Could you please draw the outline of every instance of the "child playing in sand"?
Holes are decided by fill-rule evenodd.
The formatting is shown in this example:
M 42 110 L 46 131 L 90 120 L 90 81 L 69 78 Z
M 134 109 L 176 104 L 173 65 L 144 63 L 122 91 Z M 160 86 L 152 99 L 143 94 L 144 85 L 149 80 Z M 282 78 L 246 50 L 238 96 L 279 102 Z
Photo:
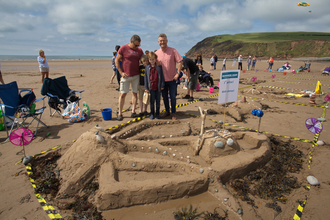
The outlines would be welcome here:
M 161 65 L 157 66 L 156 62 L 157 60 L 157 55 L 153 52 L 149 52 L 148 56 L 150 64 L 145 67 L 145 75 L 144 79 L 145 85 L 145 90 L 146 92 L 150 92 L 150 119 L 154 119 L 155 117 L 160 120 L 160 104 L 161 90 L 163 90 L 165 85 L 165 82 Z M 156 102 L 156 117 L 155 114 L 155 100 Z
M 145 75 L 145 68 L 149 63 L 148 56 L 143 54 L 140 60 L 142 64 L 139 66 L 140 74 L 140 83 L 138 92 L 138 96 L 139 102 L 140 112 L 138 116 L 139 117 L 146 116 L 148 115 L 147 108 L 147 104 L 144 104 L 143 101 L 143 97 L 145 89 L 145 83 L 144 79 Z

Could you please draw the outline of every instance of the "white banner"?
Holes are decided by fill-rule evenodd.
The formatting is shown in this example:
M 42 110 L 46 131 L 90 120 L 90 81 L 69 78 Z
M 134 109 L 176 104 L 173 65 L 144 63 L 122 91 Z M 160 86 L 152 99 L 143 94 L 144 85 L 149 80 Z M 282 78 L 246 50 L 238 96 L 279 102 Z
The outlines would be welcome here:
M 227 70 L 225 71 L 221 71 L 220 78 L 219 94 L 218 99 L 218 104 L 220 104 L 230 102 L 236 102 L 237 100 L 239 82 L 240 74 L 240 70 Z

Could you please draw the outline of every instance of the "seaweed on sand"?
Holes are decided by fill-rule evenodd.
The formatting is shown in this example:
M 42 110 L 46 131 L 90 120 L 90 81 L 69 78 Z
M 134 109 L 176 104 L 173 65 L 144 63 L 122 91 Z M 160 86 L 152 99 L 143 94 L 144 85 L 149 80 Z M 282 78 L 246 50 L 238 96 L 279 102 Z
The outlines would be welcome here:
M 56 162 L 61 156 L 58 151 L 51 153 L 39 160 L 39 159 L 35 160 L 32 167 L 33 171 L 31 178 L 35 180 L 36 187 L 35 189 L 35 193 L 39 193 L 50 194 L 54 197 L 55 197 L 59 189 L 60 183 L 59 174 L 59 170 L 54 170 L 57 166 Z
M 206 220 L 226 220 L 226 219 L 228 216 L 228 210 L 225 211 L 224 209 L 223 211 L 225 215 L 223 217 L 221 216 L 220 215 L 216 210 L 218 208 L 220 207 L 218 207 L 214 209 L 213 213 L 211 212 L 206 211 L 204 214 L 203 219 Z
M 297 173 L 302 169 L 303 159 L 303 153 L 289 142 L 282 141 L 273 137 L 270 137 L 272 152 L 272 159 L 262 168 L 251 172 L 242 179 L 237 179 L 230 182 L 230 184 L 236 192 L 235 196 L 239 197 L 244 201 L 256 208 L 254 200 L 250 195 L 257 196 L 263 199 L 270 199 L 274 202 L 266 204 L 266 207 L 272 208 L 279 214 L 281 210 L 280 206 L 277 205 L 276 201 L 278 201 L 285 204 L 287 200 L 287 195 L 291 193 L 293 189 L 296 189 L 300 187 L 296 177 L 290 176 L 289 173 Z
M 173 212 L 175 220 L 192 220 L 196 219 L 204 213 L 201 213 L 197 214 L 197 208 L 193 209 L 192 205 L 190 205 L 189 211 L 187 207 L 182 208 L 180 212 L 180 210 L 176 212 Z

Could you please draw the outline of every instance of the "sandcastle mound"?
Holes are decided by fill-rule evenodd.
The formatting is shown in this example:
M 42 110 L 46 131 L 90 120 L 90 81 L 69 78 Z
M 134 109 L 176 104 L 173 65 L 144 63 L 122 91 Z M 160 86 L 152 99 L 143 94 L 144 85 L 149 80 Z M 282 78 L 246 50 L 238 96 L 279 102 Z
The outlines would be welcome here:
M 181 121 L 160 123 L 147 120 L 131 125 L 123 129 L 115 135 L 100 131 L 94 128 L 82 135 L 77 140 L 58 161 L 58 165 L 61 172 L 61 187 L 57 195 L 58 199 L 71 197 L 80 192 L 90 181 L 98 181 L 99 187 L 95 196 L 90 200 L 101 210 L 106 210 L 142 204 L 155 203 L 197 194 L 210 190 L 214 193 L 214 188 L 220 189 L 222 184 L 233 178 L 240 177 L 268 161 L 271 155 L 269 140 L 265 135 L 246 132 L 238 132 L 232 133 L 218 129 L 213 129 L 205 131 L 199 155 L 195 155 L 197 137 L 190 134 L 199 132 L 189 123 L 201 119 L 196 118 L 185 121 Z M 156 133 L 165 130 L 169 131 L 170 127 L 176 136 L 166 134 Z M 105 139 L 103 143 L 97 141 L 95 131 Z M 225 196 L 223 192 L 217 196 Z

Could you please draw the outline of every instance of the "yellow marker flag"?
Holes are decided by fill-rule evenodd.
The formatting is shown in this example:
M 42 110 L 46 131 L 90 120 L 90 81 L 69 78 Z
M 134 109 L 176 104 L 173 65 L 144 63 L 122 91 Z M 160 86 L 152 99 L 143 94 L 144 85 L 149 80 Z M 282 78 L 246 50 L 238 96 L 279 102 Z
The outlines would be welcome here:
M 315 93 L 316 94 L 322 94 L 322 86 L 320 82 L 321 81 L 318 81 L 316 86 Z

